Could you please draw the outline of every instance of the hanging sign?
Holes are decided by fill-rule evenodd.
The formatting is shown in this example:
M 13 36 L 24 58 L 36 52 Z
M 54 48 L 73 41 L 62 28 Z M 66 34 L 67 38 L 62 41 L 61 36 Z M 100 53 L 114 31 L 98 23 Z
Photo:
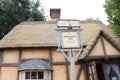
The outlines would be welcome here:
M 68 31 L 69 32 L 65 31 L 65 33 L 63 30 L 62 35 L 62 48 L 80 48 L 80 43 L 79 36 L 79 32 L 77 31 L 78 32 Z

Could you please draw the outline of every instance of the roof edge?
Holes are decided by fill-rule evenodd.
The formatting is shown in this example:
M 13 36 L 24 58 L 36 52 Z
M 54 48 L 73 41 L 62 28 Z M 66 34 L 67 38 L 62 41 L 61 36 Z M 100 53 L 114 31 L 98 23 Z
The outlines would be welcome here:
M 111 45 L 112 44 L 120 53 L 120 38 L 112 33 L 113 32 L 109 32 L 112 30 L 109 31 L 105 29 L 103 29 L 98 32 L 96 32 L 96 33 L 92 39 L 88 44 L 87 46 L 79 58 L 80 59 L 84 59 L 88 56 L 90 52 L 93 48 L 95 45 L 95 44 L 97 41 L 101 33 L 106 40 L 107 38 L 108 43 L 109 41 Z

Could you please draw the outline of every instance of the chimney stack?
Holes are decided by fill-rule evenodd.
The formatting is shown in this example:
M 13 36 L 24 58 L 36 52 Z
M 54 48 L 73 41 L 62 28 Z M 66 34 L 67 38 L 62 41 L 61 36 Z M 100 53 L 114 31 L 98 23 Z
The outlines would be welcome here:
M 61 9 L 50 9 L 50 13 L 51 21 L 58 21 L 56 20 L 60 19 L 60 15 Z

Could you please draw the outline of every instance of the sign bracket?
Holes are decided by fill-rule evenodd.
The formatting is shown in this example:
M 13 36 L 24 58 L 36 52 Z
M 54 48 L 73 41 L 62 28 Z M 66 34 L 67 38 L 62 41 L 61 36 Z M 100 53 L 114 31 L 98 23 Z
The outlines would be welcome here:
M 81 34 L 82 29 L 80 29 L 80 21 L 78 20 L 58 20 L 57 23 L 57 27 L 56 31 L 58 32 L 58 47 L 57 51 L 61 52 L 65 57 L 69 62 L 70 60 L 71 70 L 72 76 L 72 80 L 76 80 L 75 65 L 75 60 L 76 62 L 78 58 L 83 50 L 82 33 Z M 78 51 L 76 55 L 74 55 L 75 50 L 76 51 Z M 69 54 L 69 56 L 66 55 L 65 52 L 68 52 Z

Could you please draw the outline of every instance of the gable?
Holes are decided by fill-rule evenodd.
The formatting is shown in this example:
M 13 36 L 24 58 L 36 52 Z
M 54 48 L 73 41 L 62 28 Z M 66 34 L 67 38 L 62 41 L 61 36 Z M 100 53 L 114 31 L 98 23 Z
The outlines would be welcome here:
M 95 57 L 100 56 L 105 56 L 116 55 L 120 55 L 120 52 L 107 40 L 102 36 L 100 37 L 99 38 L 95 45 L 89 54 L 89 56 L 97 56 Z
M 89 56 L 104 56 L 103 45 L 102 47 L 101 39 L 99 38 L 95 45 L 89 54 Z
M 106 55 L 120 55 L 120 52 L 108 41 L 104 38 L 103 39 L 105 47 Z

